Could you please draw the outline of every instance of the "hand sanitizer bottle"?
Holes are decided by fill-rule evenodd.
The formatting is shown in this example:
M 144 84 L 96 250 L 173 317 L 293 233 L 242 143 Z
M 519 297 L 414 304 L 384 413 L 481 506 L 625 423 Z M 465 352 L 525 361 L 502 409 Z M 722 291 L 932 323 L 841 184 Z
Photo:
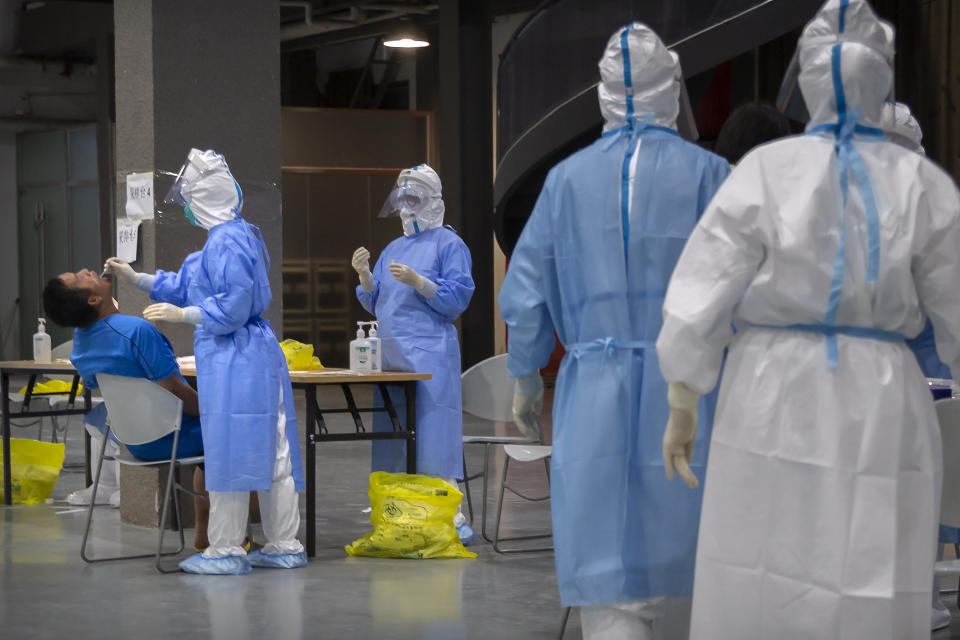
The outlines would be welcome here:
M 366 339 L 363 327 L 364 322 L 357 322 L 358 326 L 356 339 L 350 342 L 349 348 L 350 358 L 350 369 L 357 373 L 365 373 L 370 371 L 370 348 L 368 340 Z
M 372 321 L 367 324 L 370 326 L 369 333 L 368 342 L 370 346 L 371 362 L 371 372 L 382 372 L 382 365 L 380 343 L 380 339 L 378 336 L 378 321 Z
M 45 318 L 38 318 L 38 330 L 33 336 L 33 357 L 35 361 L 51 361 L 51 338 L 45 331 Z

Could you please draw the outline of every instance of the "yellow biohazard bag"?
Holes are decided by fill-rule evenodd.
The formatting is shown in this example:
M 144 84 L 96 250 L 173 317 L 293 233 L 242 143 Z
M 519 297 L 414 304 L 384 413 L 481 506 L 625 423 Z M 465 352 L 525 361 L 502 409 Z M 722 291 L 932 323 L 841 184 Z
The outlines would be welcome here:
M 71 389 L 72 383 L 60 380 L 50 380 L 45 382 L 35 384 L 32 393 L 56 393 L 65 395 L 69 395 Z M 84 388 L 82 384 L 78 384 L 77 395 L 83 394 Z M 28 387 L 23 387 L 18 393 L 25 394 Z
M 280 343 L 281 348 L 285 356 L 289 370 L 297 371 L 314 370 L 320 370 L 324 368 L 318 358 L 313 355 L 314 347 L 309 344 L 305 344 L 295 340 L 287 339 Z
M 12 500 L 14 504 L 34 504 L 43 503 L 51 494 L 57 482 L 65 458 L 65 445 L 61 443 L 48 443 L 30 439 L 10 438 L 11 456 Z M 0 481 L 4 471 L 0 465 Z M 0 496 L 4 493 L 0 484 Z
M 468 551 L 461 542 L 452 520 L 464 495 L 444 480 L 417 474 L 395 474 L 384 472 L 375 472 L 370 475 L 369 495 L 372 509 L 370 520 L 375 529 L 345 548 L 349 555 L 386 558 L 475 558 L 478 554 Z

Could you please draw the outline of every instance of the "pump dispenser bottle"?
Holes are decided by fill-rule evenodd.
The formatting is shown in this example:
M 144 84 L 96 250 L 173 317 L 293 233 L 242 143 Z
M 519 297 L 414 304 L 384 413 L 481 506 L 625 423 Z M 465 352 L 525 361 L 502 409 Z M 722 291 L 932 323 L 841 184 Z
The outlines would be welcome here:
M 33 336 L 33 357 L 35 361 L 51 361 L 51 338 L 45 331 L 45 318 L 38 318 L 38 327 L 37 332 Z
M 371 371 L 378 373 L 382 371 L 382 360 L 380 339 L 378 336 L 378 321 L 369 321 L 368 341 L 370 348 Z
M 360 373 L 366 373 L 371 371 L 370 350 L 370 345 L 365 335 L 363 327 L 365 323 L 361 322 L 357 322 L 358 326 L 356 337 L 349 345 L 350 361 L 350 369 L 355 372 Z

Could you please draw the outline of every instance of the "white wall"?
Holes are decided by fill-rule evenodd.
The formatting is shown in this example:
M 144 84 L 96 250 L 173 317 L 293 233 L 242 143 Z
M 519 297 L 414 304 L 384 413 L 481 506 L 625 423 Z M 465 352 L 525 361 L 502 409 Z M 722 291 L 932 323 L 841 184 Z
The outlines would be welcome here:
M 12 132 L 0 131 L 0 359 L 15 359 L 21 356 L 18 352 L 19 338 L 19 314 L 16 309 L 15 302 L 19 294 L 18 247 L 16 149 L 16 134 Z

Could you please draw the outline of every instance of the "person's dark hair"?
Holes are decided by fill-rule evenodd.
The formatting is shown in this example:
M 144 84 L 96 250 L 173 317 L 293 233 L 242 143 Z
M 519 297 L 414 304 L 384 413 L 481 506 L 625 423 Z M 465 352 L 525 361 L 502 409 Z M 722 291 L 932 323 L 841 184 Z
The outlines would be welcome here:
M 58 276 L 48 281 L 43 292 L 43 303 L 46 316 L 60 326 L 71 328 L 91 326 L 97 320 L 98 314 L 97 309 L 88 303 L 88 298 L 91 293 L 89 289 L 71 288 L 66 286 Z
M 727 119 L 718 135 L 715 147 L 715 152 L 728 160 L 731 164 L 735 164 L 754 147 L 791 134 L 789 119 L 777 109 L 769 105 L 760 103 L 747 103 L 737 108 Z

